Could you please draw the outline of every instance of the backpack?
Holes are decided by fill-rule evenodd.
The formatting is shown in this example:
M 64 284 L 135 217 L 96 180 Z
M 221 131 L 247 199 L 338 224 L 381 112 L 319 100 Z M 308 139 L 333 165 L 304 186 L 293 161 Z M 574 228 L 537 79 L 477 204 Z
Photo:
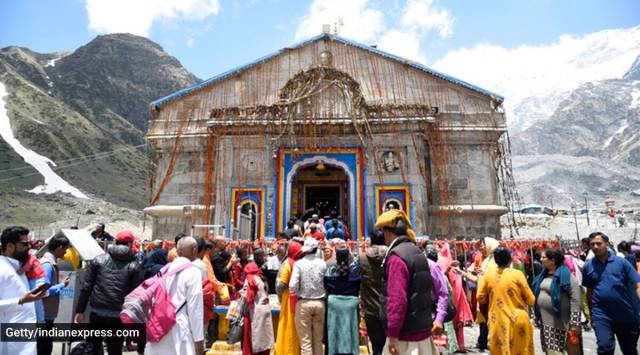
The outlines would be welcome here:
M 178 273 L 194 265 L 190 263 L 186 263 L 173 270 L 168 271 L 170 264 L 165 266 L 154 276 L 146 280 L 126 296 L 119 317 L 124 324 L 146 324 L 146 337 L 148 342 L 157 343 L 169 332 L 176 322 L 176 315 L 182 308 L 184 304 L 180 306 L 177 311 L 173 304 L 165 280 L 169 277 Z

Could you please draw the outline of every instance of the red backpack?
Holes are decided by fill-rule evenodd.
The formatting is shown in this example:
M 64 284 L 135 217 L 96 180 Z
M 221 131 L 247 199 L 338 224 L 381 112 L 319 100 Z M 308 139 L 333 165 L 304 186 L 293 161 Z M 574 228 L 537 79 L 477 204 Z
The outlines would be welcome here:
M 170 263 L 163 267 L 158 274 L 146 280 L 129 294 L 125 298 L 119 317 L 124 324 L 146 323 L 146 337 L 148 342 L 155 343 L 159 342 L 171 329 L 176 322 L 176 315 L 182 308 L 186 304 L 182 304 L 177 310 L 171 299 L 166 282 L 167 278 L 195 265 L 190 263 L 186 263 L 168 272 Z

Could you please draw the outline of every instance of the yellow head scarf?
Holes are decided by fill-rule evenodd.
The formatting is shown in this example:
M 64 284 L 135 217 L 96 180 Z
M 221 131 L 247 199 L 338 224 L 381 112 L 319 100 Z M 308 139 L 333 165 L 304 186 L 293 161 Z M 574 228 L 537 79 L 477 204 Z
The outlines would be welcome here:
M 397 209 L 392 209 L 378 216 L 375 227 L 379 229 L 387 227 L 394 228 L 397 219 L 401 219 L 407 227 L 407 236 L 412 240 L 410 241 L 415 242 L 415 233 L 411 228 L 412 226 L 405 212 Z

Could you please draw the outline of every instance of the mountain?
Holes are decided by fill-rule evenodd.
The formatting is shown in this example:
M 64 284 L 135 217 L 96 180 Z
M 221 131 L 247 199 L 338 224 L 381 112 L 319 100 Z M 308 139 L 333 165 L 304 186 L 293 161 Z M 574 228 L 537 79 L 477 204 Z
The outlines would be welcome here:
M 562 101 L 566 100 L 572 92 L 568 91 L 560 91 L 558 92 L 553 92 L 545 96 L 531 96 L 523 99 L 515 105 L 507 108 L 508 126 L 509 131 L 513 133 L 518 133 L 527 129 L 536 123 L 545 121 L 553 114 Z
M 640 25 L 627 28 L 609 29 L 583 35 L 564 34 L 554 42 L 535 45 L 523 45 L 513 48 L 508 48 L 488 42 L 451 51 L 432 65 L 435 69 L 504 96 L 504 105 L 509 131 L 512 135 L 521 132 L 536 122 L 548 119 L 556 110 L 561 102 L 582 84 L 610 79 L 621 79 L 640 53 Z
M 585 83 L 572 92 L 566 100 L 562 101 L 556 110 L 549 119 L 537 122 L 527 129 L 513 137 L 513 153 L 523 155 L 560 154 L 578 156 L 590 156 L 626 162 L 634 166 L 640 166 L 640 81 L 622 78 Z M 640 70 L 640 60 L 637 60 L 624 77 L 631 77 Z
M 640 167 L 621 162 L 615 162 L 594 157 L 584 156 L 580 157 L 557 154 L 548 155 L 521 155 L 512 157 L 512 165 L 519 195 L 523 204 L 534 203 L 550 206 L 569 208 L 573 202 L 580 206 L 584 205 L 584 192 L 588 193 L 588 200 L 603 210 L 604 200 L 608 197 L 614 198 L 618 206 L 637 206 L 640 202 L 640 196 L 635 196 L 632 191 L 640 189 Z
M 139 130 L 146 131 L 149 115 L 148 102 L 196 83 L 198 79 L 181 65 L 177 59 L 165 53 L 159 45 L 143 37 L 126 34 L 112 34 L 98 37 L 69 55 L 60 57 L 55 63 L 44 68 L 53 83 L 53 94 L 82 114 L 93 119 L 97 125 L 106 126 L 105 122 L 114 121 L 118 115 Z
M 631 67 L 625 74 L 622 79 L 629 80 L 640 80 L 640 56 L 638 56 L 634 62 Z
M 148 102 L 195 83 L 199 80 L 159 46 L 146 38 L 125 34 L 102 35 L 72 52 L 40 53 L 22 47 L 12 46 L 0 49 L 0 90 L 5 92 L 0 99 L 0 178 L 0 223 L 29 214 L 39 217 L 38 206 L 30 191 L 54 192 L 58 187 L 57 183 L 64 182 L 91 198 L 102 199 L 118 205 L 139 209 L 146 205 L 148 198 L 146 183 L 150 161 L 145 147 L 144 136 L 149 115 Z M 25 163 L 25 155 L 32 164 Z M 21 209 L 23 202 L 29 209 Z
M 640 82 L 637 78 L 640 72 L 640 55 L 620 79 L 611 79 L 585 83 L 569 94 L 548 119 L 539 121 L 512 137 L 513 167 L 520 194 L 525 202 L 547 203 L 551 196 L 567 201 L 576 198 L 584 191 L 601 198 L 611 196 L 624 203 L 631 204 L 640 202 L 633 192 L 640 190 Z

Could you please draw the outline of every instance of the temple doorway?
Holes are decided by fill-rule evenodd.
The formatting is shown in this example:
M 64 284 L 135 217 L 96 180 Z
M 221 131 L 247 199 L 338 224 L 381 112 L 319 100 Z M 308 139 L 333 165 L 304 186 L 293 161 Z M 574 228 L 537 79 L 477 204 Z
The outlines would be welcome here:
M 340 216 L 349 226 L 349 215 L 350 209 L 349 202 L 349 180 L 343 168 L 323 163 L 315 163 L 300 168 L 297 172 L 292 182 L 292 190 L 291 211 L 293 216 L 300 214 L 303 219 L 309 218 L 312 214 L 318 214 L 320 218 Z

